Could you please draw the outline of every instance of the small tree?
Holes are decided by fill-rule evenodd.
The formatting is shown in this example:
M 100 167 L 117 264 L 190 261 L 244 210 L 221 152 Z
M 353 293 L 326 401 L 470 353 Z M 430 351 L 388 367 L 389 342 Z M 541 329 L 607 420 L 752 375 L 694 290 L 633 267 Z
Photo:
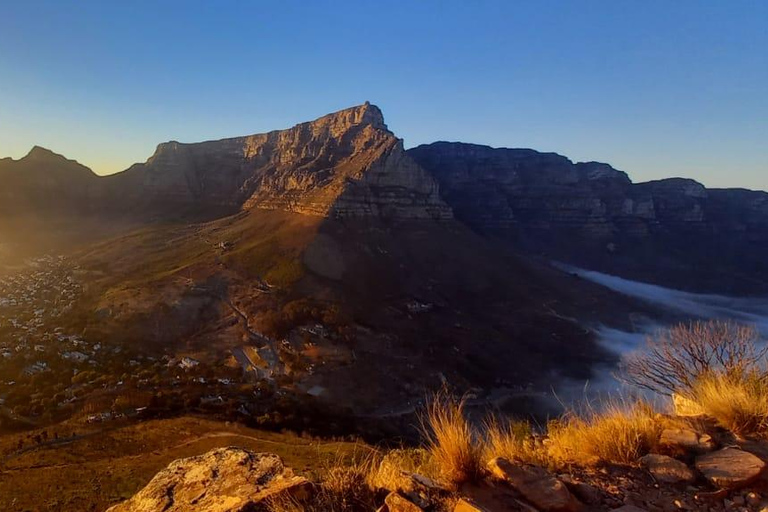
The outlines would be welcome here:
M 690 397 L 696 383 L 701 377 L 711 375 L 742 376 L 748 374 L 764 380 L 768 375 L 766 360 L 768 346 L 758 347 L 760 339 L 756 328 L 723 321 L 709 321 L 678 325 L 648 338 L 645 348 L 627 357 L 622 364 L 619 378 L 633 385 L 665 395 L 679 394 Z

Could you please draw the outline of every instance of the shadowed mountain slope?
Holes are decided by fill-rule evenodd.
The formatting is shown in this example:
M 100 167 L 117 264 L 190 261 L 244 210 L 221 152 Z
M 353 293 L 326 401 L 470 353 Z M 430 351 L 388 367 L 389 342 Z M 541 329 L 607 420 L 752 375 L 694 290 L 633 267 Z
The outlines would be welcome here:
M 91 170 L 75 161 L 67 159 L 46 149 L 35 146 L 26 156 L 16 161 L 10 158 L 0 159 L 0 215 L 7 216 L 56 213 L 83 213 L 88 211 L 88 204 L 84 204 L 83 200 L 94 196 L 99 179 Z
M 442 196 L 454 210 L 457 218 L 481 232 L 508 240 L 516 248 L 607 272 L 674 287 L 733 294 L 768 294 L 768 192 L 708 189 L 693 180 L 677 178 L 635 184 L 622 172 L 598 162 L 574 163 L 560 155 L 524 149 L 506 149 L 460 143 L 438 142 L 411 149 L 407 153 L 438 180 Z

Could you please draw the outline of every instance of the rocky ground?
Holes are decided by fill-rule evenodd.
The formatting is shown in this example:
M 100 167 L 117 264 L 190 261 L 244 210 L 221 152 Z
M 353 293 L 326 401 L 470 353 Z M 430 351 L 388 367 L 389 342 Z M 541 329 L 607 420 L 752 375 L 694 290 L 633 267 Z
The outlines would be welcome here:
M 350 511 L 373 510 L 395 512 L 443 511 L 462 512 L 567 512 L 586 511 L 657 512 L 683 510 L 698 511 L 768 511 L 768 475 L 765 471 L 768 454 L 768 443 L 737 439 L 728 433 L 707 425 L 702 429 L 672 428 L 663 430 L 654 450 L 631 465 L 609 465 L 571 466 L 554 470 L 497 457 L 488 462 L 482 475 L 473 482 L 453 487 L 436 479 L 404 470 L 395 457 L 386 456 L 376 461 L 363 484 L 372 487 L 369 503 L 339 502 L 323 509 Z M 258 454 L 235 447 L 214 450 L 203 455 L 173 462 L 134 497 L 110 509 L 114 512 L 139 511 L 205 511 L 228 512 L 251 510 L 282 512 L 289 510 L 315 511 L 319 500 L 329 492 L 327 481 L 313 482 L 296 475 L 274 454 Z

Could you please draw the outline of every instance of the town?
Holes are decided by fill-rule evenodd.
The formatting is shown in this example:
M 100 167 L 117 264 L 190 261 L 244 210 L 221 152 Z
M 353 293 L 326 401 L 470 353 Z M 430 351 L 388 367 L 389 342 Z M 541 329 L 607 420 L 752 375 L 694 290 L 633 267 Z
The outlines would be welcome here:
M 224 361 L 201 361 L 189 356 L 177 355 L 167 347 L 151 348 L 114 342 L 87 331 L 87 320 L 96 318 L 83 300 L 87 285 L 88 273 L 61 256 L 45 256 L 28 261 L 24 270 L 0 278 L 0 431 L 35 428 L 72 418 L 90 424 L 116 421 L 127 418 L 194 412 L 252 421 L 262 426 L 283 426 L 301 410 L 295 403 L 309 400 L 320 388 L 291 391 L 285 376 L 273 371 L 283 366 L 280 360 L 290 353 L 296 366 L 296 356 L 287 341 L 280 343 L 270 340 L 278 349 L 273 352 L 267 344 L 262 350 L 250 345 L 235 349 Z M 303 333 L 298 344 L 327 336 L 322 325 L 294 330 L 292 338 Z M 303 375 L 312 375 L 313 364 L 302 370 Z M 266 370 L 259 367 L 269 361 Z

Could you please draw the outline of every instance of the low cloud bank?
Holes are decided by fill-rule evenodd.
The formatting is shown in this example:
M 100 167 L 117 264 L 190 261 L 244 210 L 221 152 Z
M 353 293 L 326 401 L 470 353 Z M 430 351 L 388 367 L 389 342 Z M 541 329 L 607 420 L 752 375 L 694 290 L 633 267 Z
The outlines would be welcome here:
M 646 283 L 638 282 L 594 271 L 558 264 L 559 268 L 617 292 L 662 307 L 673 310 L 690 319 L 708 319 L 729 320 L 755 326 L 764 339 L 768 339 L 768 298 L 748 298 L 686 292 Z M 638 332 L 627 332 L 602 325 L 594 328 L 599 344 L 619 356 L 624 356 L 642 347 L 647 337 L 662 329 L 669 328 L 670 324 L 650 322 L 642 326 L 638 326 Z M 626 392 L 628 389 L 614 377 L 615 366 L 603 366 L 595 369 L 595 376 L 589 383 L 573 382 L 564 383 L 555 390 L 564 402 L 586 398 L 590 399 L 608 392 Z
M 660 306 L 666 307 L 695 318 L 716 319 L 728 319 L 742 323 L 755 325 L 764 335 L 768 335 L 768 298 L 753 298 L 731 297 L 709 294 L 699 294 L 666 288 L 656 285 L 634 281 L 598 272 L 571 267 L 561 267 L 568 271 L 588 280 L 606 287 L 617 292 Z

